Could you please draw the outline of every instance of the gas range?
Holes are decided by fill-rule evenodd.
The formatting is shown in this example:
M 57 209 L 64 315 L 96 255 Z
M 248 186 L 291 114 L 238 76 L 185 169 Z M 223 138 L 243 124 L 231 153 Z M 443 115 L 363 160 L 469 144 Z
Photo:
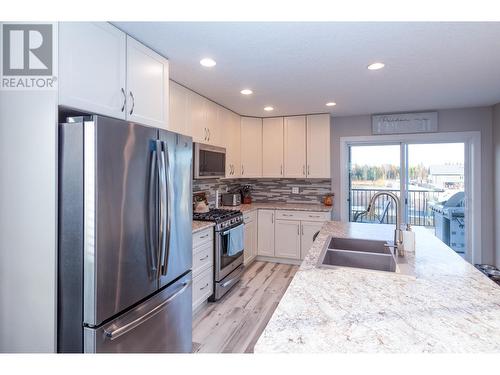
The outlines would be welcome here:
M 208 299 L 211 301 L 217 301 L 231 289 L 241 278 L 243 272 L 244 248 L 235 250 L 230 248 L 239 245 L 231 245 L 232 241 L 232 236 L 236 236 L 235 243 L 241 242 L 243 235 L 244 228 L 243 223 L 243 214 L 239 210 L 220 209 L 211 209 L 205 213 L 193 213 L 193 219 L 195 220 L 215 222 L 214 251 L 214 294 Z
M 206 221 L 210 221 L 216 223 L 215 230 L 217 231 L 224 230 L 237 225 L 243 222 L 243 215 L 240 211 L 236 210 L 224 209 L 211 209 L 205 213 L 193 213 L 193 220 Z

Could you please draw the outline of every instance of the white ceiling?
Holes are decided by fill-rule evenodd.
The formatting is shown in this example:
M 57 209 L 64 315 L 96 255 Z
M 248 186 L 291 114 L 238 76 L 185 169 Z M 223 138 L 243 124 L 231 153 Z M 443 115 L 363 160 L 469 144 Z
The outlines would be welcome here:
M 335 116 L 438 109 L 490 105 L 500 102 L 500 23 L 240 23 L 116 22 L 115 25 L 170 59 L 170 78 L 242 115 L 262 116 L 330 112 Z M 217 64 L 213 69 L 203 68 L 199 63 L 200 59 L 207 56 L 215 59 Z M 368 71 L 365 66 L 374 61 L 383 61 L 387 67 L 378 71 Z M 255 92 L 249 98 L 238 93 L 244 88 L 250 88 Z M 272 105 L 275 109 L 271 114 L 262 110 L 265 105 Z M 327 101 L 336 101 L 338 106 L 331 108 L 324 106 Z

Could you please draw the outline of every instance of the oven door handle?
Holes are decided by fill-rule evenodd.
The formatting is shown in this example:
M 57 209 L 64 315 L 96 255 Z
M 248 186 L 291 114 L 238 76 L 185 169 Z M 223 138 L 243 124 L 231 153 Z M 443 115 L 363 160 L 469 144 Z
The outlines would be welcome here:
M 227 235 L 230 231 L 240 227 L 241 226 L 245 225 L 242 223 L 240 223 L 240 224 L 230 229 L 223 232 L 219 232 L 221 236 Z

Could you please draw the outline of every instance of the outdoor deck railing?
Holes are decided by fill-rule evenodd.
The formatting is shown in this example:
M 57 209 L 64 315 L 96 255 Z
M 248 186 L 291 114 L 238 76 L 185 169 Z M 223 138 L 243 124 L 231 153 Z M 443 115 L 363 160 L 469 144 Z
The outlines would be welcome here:
M 400 197 L 400 190 L 396 189 L 370 189 L 354 188 L 351 189 L 349 205 L 350 205 L 350 221 L 367 222 L 377 222 L 381 218 L 383 223 L 395 224 L 396 220 L 396 214 L 395 205 L 391 198 L 385 197 L 378 198 L 375 203 L 376 205 L 375 212 L 378 217 L 375 217 L 361 214 L 367 207 L 373 195 L 380 191 L 389 191 Z M 434 217 L 429 207 L 429 203 L 438 200 L 439 195 L 443 191 L 419 190 L 407 190 L 408 202 L 408 212 L 411 225 L 424 226 L 434 226 Z M 390 203 L 384 216 L 383 214 L 387 199 Z

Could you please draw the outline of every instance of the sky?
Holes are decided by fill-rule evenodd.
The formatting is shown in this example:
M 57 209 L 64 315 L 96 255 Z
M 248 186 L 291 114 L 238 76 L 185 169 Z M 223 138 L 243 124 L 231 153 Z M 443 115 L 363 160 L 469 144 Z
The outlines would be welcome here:
M 408 149 L 409 161 L 410 166 L 422 164 L 427 166 L 431 165 L 453 163 L 464 163 L 464 143 L 441 143 L 439 144 L 410 144 Z M 354 146 L 351 148 L 352 162 L 359 165 L 375 165 L 388 164 L 399 165 L 400 159 L 400 145 L 385 145 L 383 146 Z

